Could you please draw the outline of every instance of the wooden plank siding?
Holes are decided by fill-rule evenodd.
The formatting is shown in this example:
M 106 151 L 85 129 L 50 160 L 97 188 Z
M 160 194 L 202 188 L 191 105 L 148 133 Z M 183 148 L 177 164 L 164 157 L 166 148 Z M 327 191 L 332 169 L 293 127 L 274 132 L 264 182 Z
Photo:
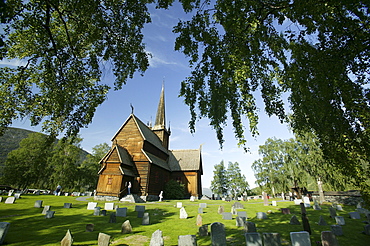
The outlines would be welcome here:
M 201 193 L 198 186 L 199 182 L 199 176 L 200 174 L 196 171 L 191 171 L 185 172 L 187 171 L 183 171 L 181 172 L 172 172 L 172 176 L 171 174 L 172 179 L 173 179 L 180 182 L 185 185 L 185 192 L 190 196 L 197 196 L 201 194 Z
M 160 192 L 163 191 L 165 183 L 167 183 L 170 179 L 170 172 L 154 164 L 151 164 L 150 171 L 148 189 L 148 194 L 151 195 L 159 195 Z
M 122 182 L 122 175 L 112 175 L 110 174 L 106 175 L 102 174 L 99 178 L 97 190 L 97 195 L 108 196 L 119 196 L 120 190 L 121 192 Z
M 138 180 L 138 191 L 139 195 L 146 195 L 147 191 L 148 183 L 148 179 L 149 165 L 150 165 L 148 161 L 144 162 L 135 162 L 136 167 L 140 178 Z

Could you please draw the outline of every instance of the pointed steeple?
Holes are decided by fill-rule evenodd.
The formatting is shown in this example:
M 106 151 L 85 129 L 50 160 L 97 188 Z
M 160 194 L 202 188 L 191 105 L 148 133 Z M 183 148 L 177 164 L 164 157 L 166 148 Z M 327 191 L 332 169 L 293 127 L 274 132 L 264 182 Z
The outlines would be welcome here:
M 154 130 L 164 130 L 166 126 L 165 125 L 165 103 L 164 90 L 164 86 L 162 83 L 162 89 L 158 106 L 155 123 L 153 129 Z

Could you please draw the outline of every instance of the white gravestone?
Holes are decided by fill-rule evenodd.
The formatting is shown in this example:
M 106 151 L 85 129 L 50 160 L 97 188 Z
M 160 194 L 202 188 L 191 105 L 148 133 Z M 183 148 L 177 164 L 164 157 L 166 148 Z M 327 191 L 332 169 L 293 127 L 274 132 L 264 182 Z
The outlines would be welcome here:
M 292 246 L 311 246 L 310 236 L 308 232 L 304 231 L 300 231 L 302 232 L 290 232 L 290 235 Z
M 105 203 L 105 205 L 104 209 L 107 210 L 114 210 L 114 203 Z
M 94 210 L 95 207 L 97 207 L 97 202 L 88 202 L 87 209 L 88 210 Z
M 176 208 L 182 208 L 183 207 L 182 202 L 177 202 Z

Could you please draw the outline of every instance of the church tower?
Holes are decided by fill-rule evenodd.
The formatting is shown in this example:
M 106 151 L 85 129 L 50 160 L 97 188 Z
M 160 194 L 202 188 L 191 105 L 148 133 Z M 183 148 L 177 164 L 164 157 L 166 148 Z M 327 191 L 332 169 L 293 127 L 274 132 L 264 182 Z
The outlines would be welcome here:
M 162 88 L 159 101 L 158 106 L 155 123 L 152 129 L 152 130 L 159 138 L 162 142 L 162 144 L 167 150 L 169 146 L 169 142 L 170 130 L 166 129 L 165 116 L 165 102 L 164 91 L 164 87 L 162 84 Z

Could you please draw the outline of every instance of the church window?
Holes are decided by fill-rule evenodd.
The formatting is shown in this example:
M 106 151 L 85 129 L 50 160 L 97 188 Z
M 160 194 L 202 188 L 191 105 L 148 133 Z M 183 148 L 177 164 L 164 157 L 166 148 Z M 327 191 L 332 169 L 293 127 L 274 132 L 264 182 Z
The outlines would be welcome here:
M 113 178 L 108 178 L 108 185 L 112 185 Z

